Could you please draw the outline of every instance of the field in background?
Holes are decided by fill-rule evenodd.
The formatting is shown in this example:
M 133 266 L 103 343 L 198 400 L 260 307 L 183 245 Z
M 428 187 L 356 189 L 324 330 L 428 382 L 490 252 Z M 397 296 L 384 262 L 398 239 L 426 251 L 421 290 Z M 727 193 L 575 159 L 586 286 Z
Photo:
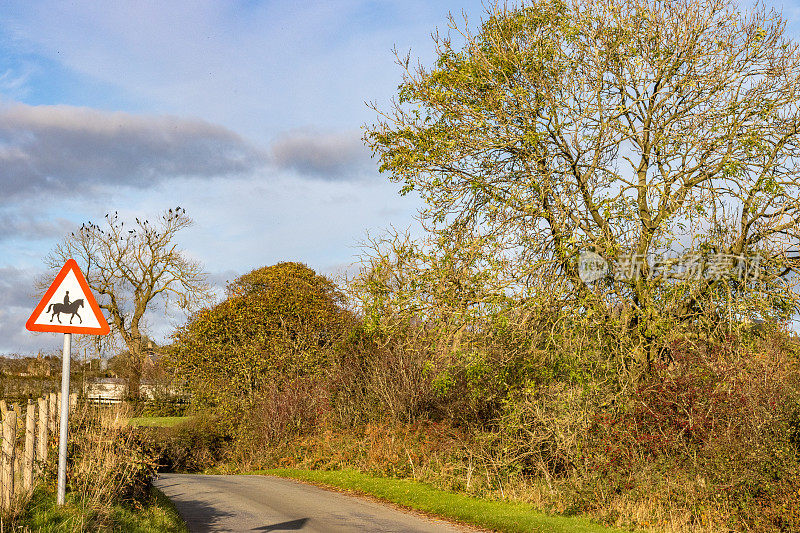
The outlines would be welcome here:
M 191 419 L 193 417 L 187 416 L 178 416 L 156 417 L 143 416 L 129 419 L 129 425 L 137 427 L 171 427 Z

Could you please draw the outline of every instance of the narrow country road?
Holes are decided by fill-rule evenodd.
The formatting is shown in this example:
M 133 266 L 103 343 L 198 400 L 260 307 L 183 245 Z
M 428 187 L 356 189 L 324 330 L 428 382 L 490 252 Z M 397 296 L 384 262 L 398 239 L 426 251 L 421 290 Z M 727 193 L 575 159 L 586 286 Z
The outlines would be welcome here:
M 444 522 L 407 513 L 385 505 L 286 479 L 269 476 L 228 475 L 160 474 L 153 484 L 171 499 L 192 532 L 220 531 L 231 532 L 255 531 L 356 532 L 409 532 L 453 533 L 465 530 Z

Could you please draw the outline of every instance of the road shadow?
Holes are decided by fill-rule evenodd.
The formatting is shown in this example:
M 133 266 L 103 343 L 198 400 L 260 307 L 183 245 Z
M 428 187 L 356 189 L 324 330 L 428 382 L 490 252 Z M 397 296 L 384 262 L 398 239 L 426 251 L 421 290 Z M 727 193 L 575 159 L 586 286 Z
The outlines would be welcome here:
M 192 494 L 174 489 L 182 486 L 178 480 L 172 482 L 161 482 L 157 486 L 172 502 L 181 517 L 186 523 L 190 532 L 196 532 L 213 530 L 217 527 L 224 523 L 224 519 L 236 516 L 233 512 L 222 511 L 202 500 L 195 499 Z
M 270 525 L 267 525 L 253 529 L 253 531 L 282 531 L 299 530 L 303 528 L 309 519 L 307 518 L 303 518 L 299 519 Z

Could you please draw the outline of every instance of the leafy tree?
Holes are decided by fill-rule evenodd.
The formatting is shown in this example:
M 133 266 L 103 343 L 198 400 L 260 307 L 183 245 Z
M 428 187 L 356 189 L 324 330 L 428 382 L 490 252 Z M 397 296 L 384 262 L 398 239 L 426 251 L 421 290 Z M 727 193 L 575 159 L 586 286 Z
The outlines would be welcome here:
M 386 111 L 374 106 L 380 118 L 364 135 L 391 179 L 403 184 L 402 193 L 417 191 L 427 205 L 421 215 L 442 258 L 454 255 L 436 243 L 449 243 L 470 251 L 469 265 L 494 269 L 494 282 L 483 291 L 528 297 L 549 293 L 574 316 L 585 316 L 603 335 L 630 342 L 628 354 L 650 361 L 668 332 L 701 328 L 712 332 L 750 318 L 786 319 L 798 310 L 795 273 L 800 265 L 800 182 L 797 177 L 800 154 L 800 56 L 797 45 L 786 38 L 783 18 L 758 6 L 742 15 L 732 0 L 535 0 L 514 8 L 495 3 L 476 32 L 451 20 L 452 36 L 435 36 L 437 59 L 432 68 L 410 66 L 410 57 L 397 57 L 405 75 L 396 102 Z M 468 293 L 464 306 L 478 305 L 485 295 Z M 586 259 L 600 263 L 596 273 L 586 276 Z
M 142 366 L 148 344 L 146 316 L 160 304 L 165 306 L 174 303 L 184 310 L 207 300 L 210 294 L 205 275 L 199 263 L 189 258 L 179 249 L 176 239 L 178 232 L 192 224 L 184 209 L 179 208 L 166 210 L 155 223 L 136 218 L 135 223 L 126 225 L 116 214 L 106 215 L 104 227 L 88 222 L 55 248 L 45 260 L 52 269 L 60 268 L 68 258 L 74 258 L 79 264 L 101 308 L 105 311 L 111 327 L 112 335 L 122 341 L 128 353 L 126 371 L 130 393 L 138 397 Z
M 255 401 L 265 385 L 319 372 L 328 365 L 334 348 L 348 330 L 352 315 L 344 308 L 344 298 L 334 283 L 300 263 L 285 262 L 255 270 L 238 278 L 228 286 L 228 298 L 215 306 L 196 312 L 186 325 L 176 332 L 171 357 L 180 375 L 185 378 L 196 405 L 211 407 L 222 414 L 236 415 Z

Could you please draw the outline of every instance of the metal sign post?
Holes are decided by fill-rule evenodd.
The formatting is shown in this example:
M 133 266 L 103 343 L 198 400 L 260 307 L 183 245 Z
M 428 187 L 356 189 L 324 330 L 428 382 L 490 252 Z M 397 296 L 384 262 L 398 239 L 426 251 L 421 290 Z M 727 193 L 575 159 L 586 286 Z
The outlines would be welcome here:
M 71 333 L 65 333 L 64 337 L 62 371 L 61 398 L 60 429 L 57 480 L 57 504 L 62 506 L 65 502 L 66 480 L 67 446 L 68 430 L 69 394 L 71 348 Z

